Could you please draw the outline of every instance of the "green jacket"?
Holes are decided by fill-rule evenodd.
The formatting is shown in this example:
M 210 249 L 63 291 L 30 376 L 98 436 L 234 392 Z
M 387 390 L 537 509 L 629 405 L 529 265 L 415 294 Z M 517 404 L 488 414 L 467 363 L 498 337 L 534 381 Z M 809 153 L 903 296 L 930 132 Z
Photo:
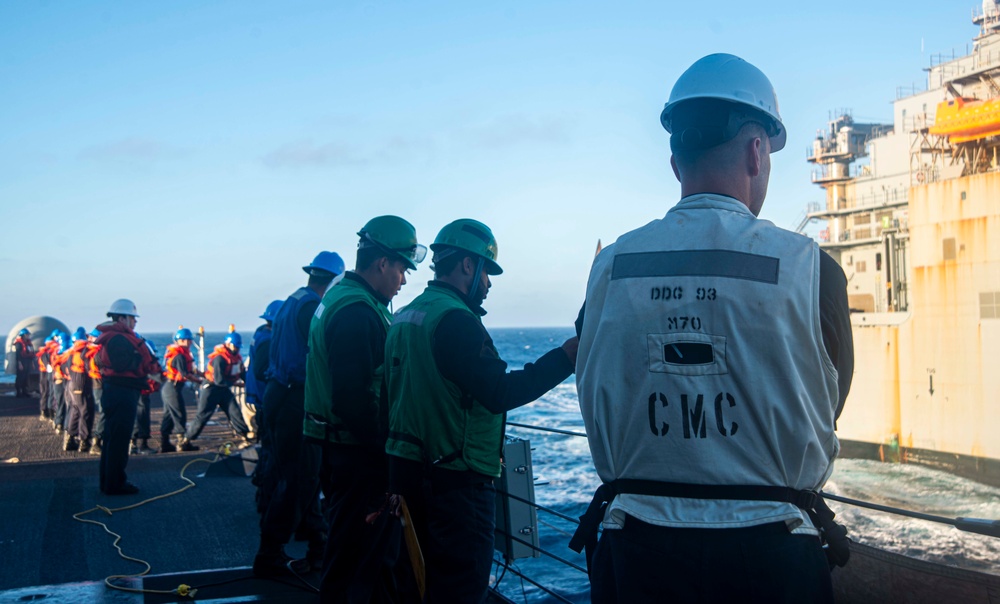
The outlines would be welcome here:
M 432 463 L 441 468 L 462 471 L 470 470 L 489 476 L 499 477 L 504 415 L 493 413 L 472 398 L 464 395 L 458 386 L 441 375 L 436 365 L 433 352 L 435 331 L 442 318 L 451 311 L 465 312 L 481 320 L 452 289 L 431 286 L 410 304 L 395 315 L 386 343 L 386 359 L 389 408 L 389 431 L 386 452 L 392 455 L 425 463 Z M 492 345 L 489 352 L 500 357 Z
M 393 319 L 387 308 L 361 284 L 350 279 L 343 279 L 326 292 L 311 322 L 309 333 L 309 352 L 306 363 L 305 404 L 305 414 L 303 432 L 306 436 L 341 444 L 360 444 L 333 411 L 332 404 L 333 383 L 329 368 L 329 345 L 326 334 L 328 326 L 337 312 L 350 305 L 360 302 L 372 308 L 383 319 L 387 330 Z M 384 371 L 381 364 L 370 378 L 370 389 L 378 402 Z

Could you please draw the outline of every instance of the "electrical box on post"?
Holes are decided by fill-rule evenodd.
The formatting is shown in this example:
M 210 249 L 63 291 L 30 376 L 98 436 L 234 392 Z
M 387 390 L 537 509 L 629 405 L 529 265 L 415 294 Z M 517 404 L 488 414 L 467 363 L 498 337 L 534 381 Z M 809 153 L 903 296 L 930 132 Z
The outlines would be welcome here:
M 529 441 L 507 436 L 504 446 L 504 464 L 497 489 L 496 514 L 495 549 L 505 555 L 508 561 L 524 558 L 539 557 L 539 540 L 537 528 L 537 512 L 535 507 L 534 482 Z

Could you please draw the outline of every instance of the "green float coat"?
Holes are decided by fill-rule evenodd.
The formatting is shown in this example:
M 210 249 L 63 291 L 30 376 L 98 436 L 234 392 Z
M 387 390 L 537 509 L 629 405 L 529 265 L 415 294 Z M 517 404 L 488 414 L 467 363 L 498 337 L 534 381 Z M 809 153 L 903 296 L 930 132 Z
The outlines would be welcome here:
M 387 307 L 372 295 L 362 284 L 350 279 L 344 279 L 331 288 L 324 296 L 311 322 L 309 333 L 309 353 L 307 357 L 307 377 L 305 387 L 305 415 L 303 433 L 307 436 L 336 443 L 349 444 L 361 444 L 347 429 L 341 419 L 334 414 L 332 407 L 333 383 L 329 368 L 327 329 L 337 312 L 350 305 L 361 302 L 371 307 L 383 321 L 387 331 L 392 319 Z M 384 366 L 380 365 L 371 377 L 370 387 L 375 401 L 379 400 Z
M 489 476 L 499 477 L 501 443 L 503 432 L 503 415 L 493 413 L 470 397 L 465 397 L 458 386 L 441 375 L 434 360 L 434 334 L 442 318 L 451 311 L 461 311 L 480 319 L 454 291 L 448 288 L 431 286 L 396 315 L 386 343 L 386 364 L 388 368 L 389 421 L 390 429 L 386 450 L 389 454 L 426 463 L 434 463 L 441 468 L 460 471 L 470 470 Z M 488 353 L 500 358 L 491 342 Z

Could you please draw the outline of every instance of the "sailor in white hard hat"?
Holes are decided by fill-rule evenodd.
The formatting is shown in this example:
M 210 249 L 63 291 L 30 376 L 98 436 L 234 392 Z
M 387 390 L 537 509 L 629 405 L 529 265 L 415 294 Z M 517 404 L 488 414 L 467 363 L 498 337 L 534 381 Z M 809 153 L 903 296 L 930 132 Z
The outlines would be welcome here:
M 663 218 L 624 235 L 597 256 L 589 278 L 577 368 L 579 398 L 594 462 L 603 484 L 570 546 L 588 549 L 593 602 L 684 601 L 833 601 L 829 566 L 819 535 L 823 528 L 833 563 L 845 562 L 846 539 L 817 493 L 829 477 L 839 446 L 833 427 L 850 387 L 854 360 L 844 271 L 811 240 L 758 219 L 770 177 L 770 154 L 783 148 L 787 137 L 771 82 L 758 68 L 734 55 L 716 54 L 701 58 L 680 76 L 660 117 L 670 135 L 671 165 L 681 185 L 681 199 Z M 605 531 L 597 544 L 596 528 L 602 521 Z
M 111 323 L 99 325 L 97 329 L 101 334 L 94 343 L 100 347 L 95 358 L 102 377 L 101 405 L 104 413 L 104 428 L 100 467 L 100 487 L 102 492 L 109 495 L 133 494 L 138 492 L 138 488 L 127 480 L 125 471 L 133 427 L 136 419 L 137 405 L 142 390 L 147 387 L 149 378 L 159 379 L 159 365 L 144 341 L 135 334 L 134 329 L 139 316 L 134 303 L 127 299 L 119 299 L 112 303 L 107 315 L 111 319 Z

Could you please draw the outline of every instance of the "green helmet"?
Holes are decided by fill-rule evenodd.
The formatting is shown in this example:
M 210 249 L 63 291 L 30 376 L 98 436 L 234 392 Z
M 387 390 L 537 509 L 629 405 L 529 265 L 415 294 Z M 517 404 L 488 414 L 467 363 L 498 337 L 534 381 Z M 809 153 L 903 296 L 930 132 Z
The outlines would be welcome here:
M 399 257 L 411 270 L 415 270 L 418 263 L 422 262 L 426 255 L 427 247 L 417 242 L 416 231 L 412 224 L 397 216 L 387 215 L 377 217 L 368 221 L 358 233 L 360 240 L 358 246 L 360 250 L 369 247 L 375 247 Z
M 487 274 L 492 275 L 500 275 L 503 271 L 496 261 L 498 254 L 498 247 L 497 242 L 489 227 L 478 221 L 470 219 L 459 219 L 443 227 L 430 247 L 433 251 L 438 252 L 444 247 L 452 247 L 470 252 L 484 258 Z

